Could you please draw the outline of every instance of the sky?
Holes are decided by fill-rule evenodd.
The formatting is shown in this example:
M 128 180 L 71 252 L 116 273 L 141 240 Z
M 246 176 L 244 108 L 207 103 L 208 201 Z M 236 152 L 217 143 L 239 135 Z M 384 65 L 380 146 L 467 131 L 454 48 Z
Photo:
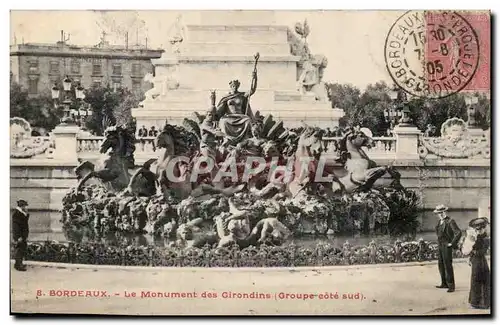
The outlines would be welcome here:
M 307 40 L 312 53 L 325 55 L 328 59 L 328 65 L 324 72 L 323 81 L 345 83 L 349 83 L 363 89 L 370 83 L 374 83 L 381 80 L 392 83 L 384 62 L 384 45 L 386 36 L 391 26 L 403 12 L 399 11 L 275 11 L 275 24 L 293 27 L 296 22 L 307 20 L 310 27 L 310 34 Z M 103 29 L 108 30 L 107 40 L 115 44 L 125 44 L 123 31 L 129 30 L 129 44 L 136 44 L 138 34 L 139 43 L 143 43 L 147 34 L 149 48 L 163 48 L 167 41 L 167 34 L 176 17 L 182 13 L 185 24 L 195 23 L 200 12 L 159 11 L 120 11 L 108 12 L 86 11 L 11 11 L 11 45 L 15 42 L 54 43 L 60 39 L 60 29 L 71 35 L 69 43 L 77 45 L 94 45 L 98 43 Z

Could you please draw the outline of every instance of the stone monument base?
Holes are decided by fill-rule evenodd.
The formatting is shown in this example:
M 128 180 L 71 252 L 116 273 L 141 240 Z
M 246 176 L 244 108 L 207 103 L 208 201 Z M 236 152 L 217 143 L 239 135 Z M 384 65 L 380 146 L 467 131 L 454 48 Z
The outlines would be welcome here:
M 339 125 L 339 120 L 344 114 L 343 109 L 332 109 L 330 103 L 326 102 L 315 101 L 314 97 L 307 95 L 291 94 L 284 92 L 276 92 L 260 90 L 259 98 L 262 103 L 262 97 L 274 97 L 273 102 L 268 105 L 258 105 L 259 101 L 252 98 L 251 106 L 253 112 L 259 111 L 261 115 L 265 116 L 270 114 L 275 118 L 284 122 L 284 126 L 291 128 L 303 126 L 304 123 L 311 126 L 317 126 L 323 128 L 332 128 Z M 185 91 L 179 90 L 174 92 L 170 98 L 163 100 L 152 101 L 146 104 L 144 108 L 139 108 L 133 109 L 133 116 L 136 118 L 138 127 L 142 126 L 160 128 L 164 126 L 166 119 L 171 124 L 181 124 L 185 118 L 193 118 L 195 113 L 204 114 L 208 111 L 210 106 L 206 103 L 208 99 L 196 101 L 191 99 L 177 101 L 171 97 L 179 97 L 184 95 L 188 98 L 199 97 L 192 94 L 201 92 L 201 91 Z M 208 90 L 202 92 L 205 97 L 209 96 Z
M 275 118 L 283 121 L 286 127 L 302 126 L 302 122 L 312 126 L 335 127 L 343 113 L 342 109 L 332 109 L 322 88 L 321 76 L 323 67 L 310 67 L 307 84 L 315 86 L 321 94 L 302 93 L 304 80 L 300 81 L 301 71 L 305 58 L 294 51 L 290 39 L 290 31 L 287 26 L 277 25 L 273 11 L 237 11 L 211 11 L 196 15 L 187 15 L 175 23 L 172 30 L 176 30 L 175 37 L 171 39 L 172 47 L 166 50 L 160 59 L 151 60 L 155 67 L 154 88 L 146 94 L 146 100 L 137 108 L 132 110 L 132 114 L 137 120 L 138 125 L 162 127 L 167 119 L 170 124 L 181 124 L 185 117 L 192 118 L 194 111 L 204 115 L 210 108 L 210 90 L 216 90 L 216 101 L 226 95 L 229 89 L 229 81 L 237 79 L 241 84 L 240 91 L 246 92 L 251 88 L 252 72 L 255 68 L 258 76 L 256 91 L 251 97 L 250 104 L 253 112 L 260 111 L 261 115 L 272 114 Z M 254 56 L 258 52 L 259 59 L 256 67 Z

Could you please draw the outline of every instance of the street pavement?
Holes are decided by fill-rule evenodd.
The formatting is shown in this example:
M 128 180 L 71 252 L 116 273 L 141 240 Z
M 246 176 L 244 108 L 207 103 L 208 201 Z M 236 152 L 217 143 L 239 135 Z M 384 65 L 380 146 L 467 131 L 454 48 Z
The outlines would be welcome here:
M 435 288 L 440 279 L 436 263 L 424 263 L 414 266 L 394 265 L 390 266 L 309 268 L 305 269 L 234 269 L 146 268 L 140 269 L 87 267 L 83 268 L 63 268 L 29 265 L 27 272 L 16 272 L 11 266 L 11 312 L 16 313 L 60 313 L 83 314 L 142 315 L 435 315 L 458 314 L 489 314 L 490 310 L 472 310 L 467 303 L 469 291 L 470 268 L 467 263 L 455 262 L 454 266 L 457 289 L 454 293 L 448 293 L 444 290 Z M 170 293 L 176 293 L 178 297 L 170 298 L 165 296 Z

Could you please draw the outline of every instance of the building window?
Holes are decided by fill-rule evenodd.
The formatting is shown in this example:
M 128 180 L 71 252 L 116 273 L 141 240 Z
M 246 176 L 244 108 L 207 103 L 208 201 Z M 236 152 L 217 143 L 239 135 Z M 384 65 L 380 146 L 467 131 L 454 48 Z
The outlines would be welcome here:
M 60 65 L 58 61 L 51 61 L 50 64 L 50 74 L 59 74 L 60 72 Z
M 72 61 L 71 66 L 71 73 L 74 74 L 80 74 L 80 62 L 78 61 Z
M 141 76 L 142 74 L 142 65 L 140 64 L 133 64 L 132 67 L 132 75 L 135 76 Z
M 101 87 L 102 83 L 102 80 L 100 79 L 93 79 L 92 81 L 92 85 L 95 87 Z
M 38 94 L 38 78 L 30 78 L 28 81 L 28 93 L 32 95 L 37 94 Z
M 122 65 L 120 64 L 113 64 L 112 69 L 112 74 L 115 75 L 122 75 Z
M 29 64 L 29 73 L 38 73 L 38 61 L 30 61 Z
M 141 80 L 135 79 L 133 79 L 132 82 L 132 89 L 135 93 L 136 92 L 140 91 L 142 87 Z
M 102 73 L 102 68 L 101 64 L 93 64 L 92 73 L 94 75 L 101 75 Z
M 121 82 L 119 81 L 113 81 L 112 86 L 113 91 L 115 91 L 115 92 L 121 88 L 122 86 Z

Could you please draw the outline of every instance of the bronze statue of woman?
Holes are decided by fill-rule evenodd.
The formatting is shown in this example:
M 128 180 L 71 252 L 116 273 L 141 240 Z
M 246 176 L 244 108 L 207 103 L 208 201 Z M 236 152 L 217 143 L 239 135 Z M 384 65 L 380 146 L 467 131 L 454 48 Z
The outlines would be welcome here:
M 221 99 L 216 107 L 216 120 L 219 120 L 219 127 L 224 134 L 229 143 L 236 144 L 247 137 L 250 132 L 253 115 L 249 102 L 250 97 L 255 93 L 257 86 L 257 70 L 256 68 L 259 57 L 260 57 L 258 52 L 254 57 L 255 61 L 250 90 L 247 92 L 239 92 L 240 81 L 236 80 L 232 80 L 229 84 L 231 89 L 230 93 Z

